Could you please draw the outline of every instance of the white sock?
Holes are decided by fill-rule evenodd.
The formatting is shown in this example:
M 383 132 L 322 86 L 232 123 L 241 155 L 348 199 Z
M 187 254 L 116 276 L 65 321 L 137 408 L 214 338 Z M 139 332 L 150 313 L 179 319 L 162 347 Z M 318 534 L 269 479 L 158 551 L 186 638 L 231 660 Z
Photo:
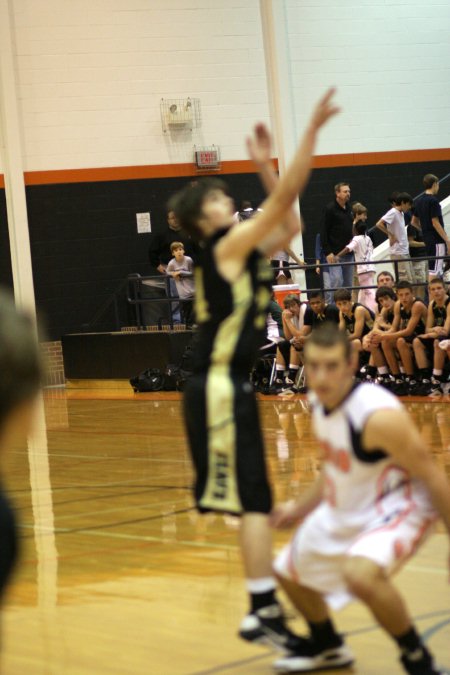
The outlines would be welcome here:
M 388 374 L 388 367 L 384 366 L 383 367 L 379 367 L 378 366 L 377 371 L 379 375 L 383 375 Z
M 297 370 L 299 369 L 299 365 L 293 364 L 290 363 L 289 366 L 289 370 Z
M 441 369 L 433 369 L 433 376 L 438 377 L 442 375 L 443 374 L 443 370 Z
M 253 579 L 246 579 L 246 587 L 248 592 L 253 594 L 265 593 L 276 589 L 276 583 L 274 577 L 263 577 L 265 578 Z

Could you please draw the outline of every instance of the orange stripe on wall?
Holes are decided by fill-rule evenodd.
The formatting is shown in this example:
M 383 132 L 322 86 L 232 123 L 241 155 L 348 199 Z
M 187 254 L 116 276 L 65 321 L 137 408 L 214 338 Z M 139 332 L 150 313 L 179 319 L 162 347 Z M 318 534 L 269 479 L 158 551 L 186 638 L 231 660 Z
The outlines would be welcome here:
M 356 153 L 333 155 L 323 155 L 314 157 L 313 162 L 313 168 L 323 168 L 355 166 L 395 164 L 421 162 L 442 161 L 450 160 L 450 148 L 444 148 L 442 149 L 414 150 L 391 151 L 364 153 Z
M 204 172 L 198 173 L 192 163 L 95 168 L 39 171 L 25 172 L 25 185 L 33 185 L 111 181 L 179 177 L 194 178 L 200 175 L 221 175 L 245 173 L 256 173 L 256 166 L 249 160 L 223 161 L 219 171 Z M 351 166 L 377 165 L 440 161 L 450 160 L 450 147 L 440 149 L 414 150 L 328 155 L 321 155 L 313 158 L 313 168 L 335 168 Z M 0 188 L 4 188 L 4 177 L 0 173 Z

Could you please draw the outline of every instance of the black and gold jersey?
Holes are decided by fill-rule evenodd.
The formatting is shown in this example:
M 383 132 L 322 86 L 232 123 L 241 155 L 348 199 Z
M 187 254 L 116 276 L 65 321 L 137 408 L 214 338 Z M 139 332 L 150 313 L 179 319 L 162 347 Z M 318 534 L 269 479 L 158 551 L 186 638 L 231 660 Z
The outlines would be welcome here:
M 443 307 L 439 307 L 434 300 L 431 302 L 432 310 L 434 317 L 434 326 L 439 327 L 443 327 L 445 323 L 447 316 L 447 308 L 450 302 L 450 298 L 446 297 Z
M 353 303 L 350 315 L 343 314 L 343 318 L 345 322 L 346 330 L 348 334 L 354 334 L 356 320 L 355 315 L 355 311 L 357 307 L 364 307 L 365 310 L 367 310 L 367 315 L 365 321 L 363 330 L 362 337 L 369 333 L 372 330 L 374 322 L 374 316 L 373 312 L 366 307 L 360 303 Z
M 253 363 L 257 350 L 264 342 L 266 326 L 266 314 L 271 295 L 273 275 L 271 267 L 262 254 L 257 251 L 251 253 L 242 272 L 234 282 L 230 282 L 223 277 L 218 270 L 214 254 L 214 249 L 221 237 L 228 233 L 225 227 L 204 243 L 202 254 L 194 273 L 196 292 L 196 319 L 198 327 L 194 353 L 194 372 L 205 372 L 212 367 L 226 367 L 232 372 L 240 371 L 247 374 Z
M 404 330 L 407 326 L 411 317 L 412 307 L 417 303 L 425 304 L 420 300 L 416 299 L 413 303 L 410 310 L 406 310 L 406 308 L 402 305 L 400 305 L 400 323 L 399 330 Z M 425 333 L 426 326 L 425 325 L 425 321 L 421 318 L 415 328 L 413 334 L 415 336 L 420 335 Z

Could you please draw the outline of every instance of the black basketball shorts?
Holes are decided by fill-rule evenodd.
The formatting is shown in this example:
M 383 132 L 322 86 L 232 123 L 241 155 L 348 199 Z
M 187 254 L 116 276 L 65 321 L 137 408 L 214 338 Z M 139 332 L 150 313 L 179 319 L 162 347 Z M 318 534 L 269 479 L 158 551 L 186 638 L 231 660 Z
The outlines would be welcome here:
M 230 376 L 227 368 L 215 368 L 204 374 L 194 374 L 188 381 L 184 394 L 184 413 L 191 455 L 196 473 L 195 488 L 195 499 L 200 512 L 216 511 L 237 514 L 252 512 L 269 513 L 272 506 L 271 493 L 266 470 L 263 441 L 256 398 L 247 376 L 236 375 Z

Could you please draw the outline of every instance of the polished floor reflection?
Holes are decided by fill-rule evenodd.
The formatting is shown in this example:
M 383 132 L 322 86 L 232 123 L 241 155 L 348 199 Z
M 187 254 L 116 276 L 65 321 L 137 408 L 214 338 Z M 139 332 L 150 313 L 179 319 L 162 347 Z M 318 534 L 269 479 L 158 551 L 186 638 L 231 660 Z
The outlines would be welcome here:
M 9 592 L 3 618 L 3 640 L 2 675 L 142 675 L 270 674 L 273 655 L 264 650 L 244 644 L 235 639 L 235 630 L 246 609 L 236 537 L 237 519 L 215 515 L 199 517 L 192 507 L 190 484 L 193 477 L 186 449 L 178 394 L 133 396 L 123 392 L 67 392 L 52 389 L 46 393 L 36 435 L 28 448 L 13 448 L 3 459 L 4 478 L 21 522 L 22 552 L 21 563 Z M 307 404 L 301 399 L 286 401 L 266 398 L 260 402 L 272 480 L 277 500 L 295 497 L 316 476 L 319 468 Z M 406 594 L 421 631 L 449 669 L 450 608 L 447 578 L 447 540 L 441 526 L 414 560 L 399 574 L 398 585 Z M 355 603 L 339 614 L 338 620 L 359 660 L 352 672 L 368 675 L 399 674 L 395 650 L 362 606 Z M 450 403 L 418 400 L 406 403 L 438 462 L 450 473 Z M 279 546 L 287 535 L 276 535 Z

